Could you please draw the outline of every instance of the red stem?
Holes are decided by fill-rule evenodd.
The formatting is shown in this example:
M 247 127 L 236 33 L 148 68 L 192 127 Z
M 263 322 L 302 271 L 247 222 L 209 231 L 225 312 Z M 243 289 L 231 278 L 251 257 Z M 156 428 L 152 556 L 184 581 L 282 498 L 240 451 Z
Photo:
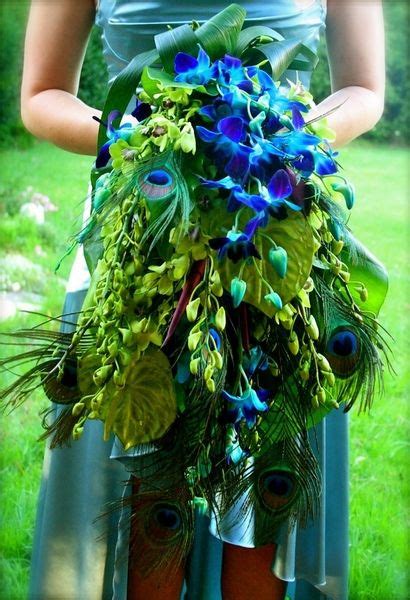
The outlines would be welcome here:
M 171 320 L 165 339 L 162 346 L 163 347 L 167 345 L 172 337 L 180 321 L 190 299 L 192 293 L 203 277 L 204 275 L 207 259 L 202 259 L 194 263 L 184 285 L 174 313 Z

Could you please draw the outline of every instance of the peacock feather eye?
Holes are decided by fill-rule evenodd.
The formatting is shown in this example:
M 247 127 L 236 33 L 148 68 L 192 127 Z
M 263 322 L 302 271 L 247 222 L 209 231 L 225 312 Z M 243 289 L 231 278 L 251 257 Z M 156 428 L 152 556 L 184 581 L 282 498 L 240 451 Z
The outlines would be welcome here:
M 162 502 L 160 503 L 155 503 L 153 507 L 151 508 L 147 524 L 147 532 L 153 539 L 170 541 L 180 535 L 182 530 L 183 520 L 179 508 L 175 505 Z
M 57 360 L 54 364 L 48 365 L 48 370 L 42 374 L 42 380 L 43 388 L 48 398 L 52 401 L 59 404 L 72 404 L 76 402 L 80 399 L 81 395 L 78 385 L 77 374 L 77 364 L 75 360 L 67 359 L 62 369 L 62 372 L 50 376 L 50 373 L 57 363 Z
M 145 177 L 146 181 L 153 185 L 162 186 L 170 185 L 172 183 L 172 179 L 169 173 L 163 169 L 159 169 L 151 172 Z
M 259 477 L 259 490 L 263 504 L 268 508 L 272 510 L 280 510 L 285 508 L 295 497 L 297 487 L 295 477 L 293 473 L 286 469 L 268 469 L 261 473 Z
M 157 169 L 151 170 L 144 174 L 142 174 L 139 180 L 139 187 L 141 192 L 147 200 L 163 199 L 173 193 L 175 189 L 175 179 L 171 172 L 164 168 L 159 168 Z
M 333 332 L 328 341 L 326 348 L 326 356 L 330 364 L 335 375 L 339 377 L 344 378 L 351 376 L 358 367 L 360 359 L 360 345 L 358 336 L 353 330 L 346 327 L 340 327 Z

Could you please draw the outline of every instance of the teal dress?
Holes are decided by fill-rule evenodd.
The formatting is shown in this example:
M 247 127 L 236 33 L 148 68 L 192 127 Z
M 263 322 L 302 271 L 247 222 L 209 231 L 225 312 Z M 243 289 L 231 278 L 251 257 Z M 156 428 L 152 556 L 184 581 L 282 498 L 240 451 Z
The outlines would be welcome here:
M 46 450 L 34 538 L 29 598 L 39 600 L 126 600 L 128 540 L 126 530 L 127 510 L 114 513 L 106 510 L 109 503 L 129 494 L 128 469 L 138 470 L 138 461 L 148 459 L 137 450 L 126 454 L 115 439 L 104 443 L 100 422 L 88 422 L 83 437 L 68 448 Z M 277 550 L 272 570 L 278 577 L 289 582 L 288 593 L 293 600 L 347 599 L 348 547 L 348 492 L 347 417 L 340 411 L 328 417 L 312 431 L 312 447 L 316 450 L 322 473 L 323 491 L 320 514 L 307 528 L 301 529 L 286 523 L 277 534 Z M 211 4 L 204 1 L 180 0 L 175 4 L 161 0 L 149 2 L 125 0 L 101 0 L 97 12 L 97 25 L 101 26 L 104 54 L 111 80 L 139 52 L 152 48 L 153 36 L 165 29 L 167 24 L 176 25 L 194 20 L 205 20 L 227 6 L 229 2 L 218 1 Z M 247 9 L 247 25 L 263 24 L 275 29 L 286 37 L 302 38 L 314 49 L 318 46 L 320 33 L 325 25 L 325 11 L 320 1 L 273 0 L 269 3 L 260 1 L 239 2 Z M 182 596 L 186 600 L 221 600 L 220 578 L 223 543 L 207 517 L 197 518 L 194 546 L 189 557 L 185 584 Z M 70 278 L 64 312 L 75 313 L 80 309 L 88 283 L 88 273 L 80 250 L 77 256 Z M 233 530 L 224 541 L 252 547 L 252 538 L 245 541 L 240 531 Z M 305 86 L 309 85 L 310 73 L 300 73 L 299 77 Z M 297 73 L 287 72 L 287 78 L 295 80 Z

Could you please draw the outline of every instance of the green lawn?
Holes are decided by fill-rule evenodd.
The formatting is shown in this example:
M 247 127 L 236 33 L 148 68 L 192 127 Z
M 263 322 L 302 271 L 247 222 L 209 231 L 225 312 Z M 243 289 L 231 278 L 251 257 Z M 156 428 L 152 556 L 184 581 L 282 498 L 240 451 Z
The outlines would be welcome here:
M 402 148 L 377 147 L 361 142 L 353 144 L 340 158 L 346 173 L 356 186 L 358 199 L 351 224 L 363 242 L 387 265 L 391 279 L 390 293 L 380 319 L 393 336 L 394 364 L 396 376 L 386 373 L 385 394 L 377 399 L 370 415 L 351 414 L 351 574 L 349 599 L 354 600 L 407 600 L 410 596 L 410 589 L 406 578 L 409 542 L 408 534 L 409 472 L 408 468 L 409 412 L 406 405 L 409 376 L 407 368 L 408 301 L 409 295 L 408 271 L 409 247 L 407 202 L 408 190 L 408 152 Z M 68 154 L 44 144 L 38 144 L 26 151 L 11 150 L 0 154 L 1 194 L 12 198 L 31 185 L 35 190 L 48 195 L 60 210 L 47 216 L 48 224 L 45 230 L 19 223 L 13 218 L 0 218 L 0 254 L 16 248 L 48 269 L 49 281 L 45 302 L 45 311 L 51 314 L 59 311 L 62 303 L 62 287 L 58 286 L 52 272 L 57 261 L 67 246 L 68 235 L 78 227 L 82 200 L 85 196 L 90 159 Z M 42 431 L 36 414 L 47 404 L 39 391 L 28 403 L 2 422 L 0 469 L 1 511 L 0 568 L 0 597 L 6 600 L 23 600 L 26 596 L 30 552 L 37 494 L 40 479 L 43 445 L 35 441 Z M 26 315 L 2 325 L 3 329 L 30 324 L 33 318 Z M 39 240 L 47 256 L 34 258 L 34 249 Z M 71 256 L 63 264 L 59 277 L 66 277 L 71 263 Z

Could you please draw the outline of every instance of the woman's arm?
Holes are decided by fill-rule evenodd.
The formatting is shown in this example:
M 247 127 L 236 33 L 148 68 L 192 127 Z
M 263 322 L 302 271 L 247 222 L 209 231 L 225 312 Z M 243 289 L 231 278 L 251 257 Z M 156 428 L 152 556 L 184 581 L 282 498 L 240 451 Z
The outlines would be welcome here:
M 377 123 L 383 113 L 385 76 L 384 53 L 384 32 L 381 0 L 327 0 L 327 40 L 332 87 L 332 95 L 319 104 L 310 117 L 319 114 L 324 114 L 338 106 L 328 117 L 329 126 L 336 132 L 335 146 L 341 146 L 369 130 Z
M 38 137 L 48 140 L 69 151 L 92 155 L 96 153 L 98 125 L 91 117 L 101 113 L 88 106 L 76 98 L 83 59 L 87 42 L 94 18 L 95 12 L 94 0 L 32 0 L 26 35 L 23 77 L 21 95 L 21 112 L 23 121 L 28 130 Z

